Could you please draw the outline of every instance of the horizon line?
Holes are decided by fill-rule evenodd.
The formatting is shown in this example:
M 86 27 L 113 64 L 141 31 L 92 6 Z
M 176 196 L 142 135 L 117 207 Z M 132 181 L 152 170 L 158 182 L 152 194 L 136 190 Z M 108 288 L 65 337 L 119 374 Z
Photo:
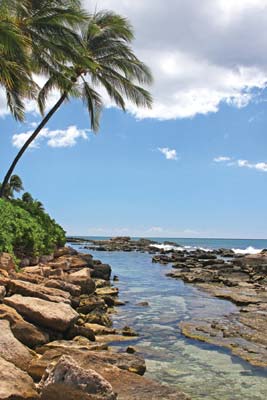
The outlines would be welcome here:
M 135 238 L 156 239 L 198 239 L 217 240 L 267 240 L 267 238 L 250 238 L 246 237 L 246 238 L 220 237 L 181 237 L 161 236 L 141 236 L 121 235 L 71 235 L 67 234 L 66 237 L 67 239 L 72 237 L 77 238 L 89 237 L 90 238 L 100 238 L 98 237 L 105 238 L 126 237 Z

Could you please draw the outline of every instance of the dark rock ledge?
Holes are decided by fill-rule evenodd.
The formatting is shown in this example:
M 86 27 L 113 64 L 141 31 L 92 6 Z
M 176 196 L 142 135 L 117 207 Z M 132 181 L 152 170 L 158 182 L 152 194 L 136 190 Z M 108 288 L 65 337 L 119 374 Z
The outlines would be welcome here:
M 5 253 L 0 253 L 0 400 L 33 400 L 37 399 L 50 400 L 113 400 L 117 399 L 125 400 L 168 399 L 185 400 L 190 398 L 172 388 L 150 380 L 143 376 L 146 369 L 144 359 L 137 353 L 128 350 L 120 353 L 113 351 L 108 344 L 115 341 L 134 340 L 134 332 L 127 326 L 121 332 L 113 328 L 110 315 L 114 306 L 119 303 L 117 299 L 118 289 L 110 284 L 111 267 L 86 254 L 78 253 L 71 248 L 66 247 L 49 256 L 22 260 L 22 268 L 17 273 L 11 256 Z
M 222 250 L 207 253 L 199 250 L 193 252 L 181 251 L 176 251 L 166 254 L 160 254 L 153 257 L 153 261 L 163 264 L 172 264 L 172 270 L 167 275 L 176 279 L 181 279 L 185 282 L 197 285 L 201 290 L 206 291 L 216 297 L 228 300 L 236 304 L 238 311 L 222 318 L 183 321 L 180 325 L 183 334 L 188 337 L 228 348 L 235 354 L 255 366 L 267 367 L 267 254 L 266 250 L 256 255 L 235 255 L 232 251 Z

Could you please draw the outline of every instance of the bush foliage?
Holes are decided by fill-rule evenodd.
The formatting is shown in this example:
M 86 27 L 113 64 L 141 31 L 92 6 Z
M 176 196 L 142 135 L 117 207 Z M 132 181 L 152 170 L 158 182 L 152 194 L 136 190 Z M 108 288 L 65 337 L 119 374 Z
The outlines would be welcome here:
M 37 256 L 51 254 L 56 248 L 65 244 L 65 232 L 43 209 L 38 201 L 26 202 L 19 199 L 8 200 L 0 199 L 0 252 L 8 252 L 15 255 L 18 259 L 29 256 Z

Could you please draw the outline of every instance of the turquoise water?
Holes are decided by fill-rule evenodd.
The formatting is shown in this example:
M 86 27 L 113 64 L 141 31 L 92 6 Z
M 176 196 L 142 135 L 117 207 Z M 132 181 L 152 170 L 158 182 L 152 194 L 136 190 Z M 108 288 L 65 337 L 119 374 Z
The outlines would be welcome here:
M 129 325 L 135 329 L 140 335 L 137 342 L 123 343 L 124 348 L 131 343 L 146 358 L 147 370 L 146 375 L 161 382 L 173 385 L 191 395 L 194 400 L 202 399 L 213 400 L 267 400 L 267 370 L 255 368 L 223 349 L 203 343 L 185 338 L 181 334 L 178 326 L 179 321 L 199 317 L 215 317 L 237 310 L 232 303 L 222 300 L 216 299 L 181 281 L 174 280 L 165 276 L 169 268 L 156 264 L 152 264 L 150 255 L 141 253 L 105 252 L 89 251 L 94 257 L 112 265 L 113 274 L 119 275 L 120 281 L 116 283 L 120 290 L 120 299 L 129 302 L 123 307 L 117 308 L 117 313 L 113 315 L 114 326 L 118 328 Z M 136 304 L 141 301 L 149 301 L 149 307 L 141 307 Z

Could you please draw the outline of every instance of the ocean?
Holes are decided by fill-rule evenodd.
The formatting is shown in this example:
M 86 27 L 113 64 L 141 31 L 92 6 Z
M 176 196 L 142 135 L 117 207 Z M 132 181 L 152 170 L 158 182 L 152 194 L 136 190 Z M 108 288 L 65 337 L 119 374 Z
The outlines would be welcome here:
M 172 242 L 177 243 L 177 247 L 181 247 L 189 250 L 193 250 L 199 248 L 209 251 L 215 249 L 224 248 L 231 249 L 237 253 L 244 254 L 256 254 L 260 252 L 267 247 L 267 239 L 235 239 L 213 238 L 182 238 L 154 237 L 148 237 L 147 239 L 153 240 L 163 244 L 165 242 Z M 95 236 L 77 236 L 85 239 L 104 240 L 108 239 L 111 237 Z M 171 247 L 168 245 L 163 246 L 167 249 Z M 140 239 L 138 236 L 132 239 Z

